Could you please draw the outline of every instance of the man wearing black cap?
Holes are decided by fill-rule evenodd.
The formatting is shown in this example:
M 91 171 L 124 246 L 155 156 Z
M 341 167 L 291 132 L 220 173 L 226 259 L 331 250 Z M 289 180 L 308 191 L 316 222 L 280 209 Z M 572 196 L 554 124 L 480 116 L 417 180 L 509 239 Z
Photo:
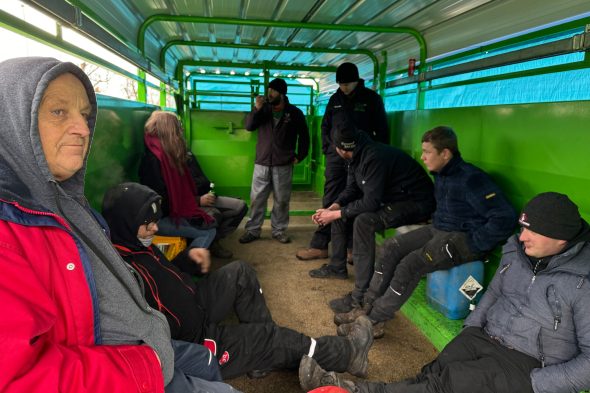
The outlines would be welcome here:
M 332 256 L 329 264 L 324 264 L 321 268 L 309 271 L 310 276 L 316 278 L 347 278 L 346 259 L 347 237 L 348 228 L 353 227 L 353 253 L 355 264 L 355 285 L 352 295 L 346 295 L 346 301 L 354 307 L 360 307 L 372 276 L 375 258 L 375 232 L 394 227 L 428 221 L 435 207 L 432 181 L 423 168 L 410 155 L 395 147 L 372 141 L 366 134 L 355 129 L 353 125 L 344 125 L 336 128 L 332 138 L 336 152 L 349 163 L 349 173 L 346 188 L 327 209 L 320 209 L 311 217 L 318 225 L 327 225 L 332 223 Z
M 365 87 L 364 80 L 359 78 L 359 73 L 356 65 L 346 62 L 337 67 L 336 78 L 339 88 L 330 98 L 326 108 L 321 127 L 322 131 L 322 149 L 325 156 L 325 179 L 322 205 L 327 209 L 336 199 L 346 186 L 346 162 L 336 152 L 332 140 L 335 127 L 339 124 L 352 124 L 359 130 L 370 136 L 373 140 L 387 144 L 389 140 L 389 130 L 383 101 L 377 93 Z M 330 224 L 319 227 L 314 233 L 309 248 L 297 250 L 296 257 L 301 260 L 310 260 L 324 258 L 328 258 L 328 246 L 331 236 Z
M 469 393 L 473 392 L 508 393 L 516 392 L 555 393 L 578 392 L 590 389 L 590 269 L 590 229 L 587 222 L 581 218 L 576 205 L 565 195 L 553 192 L 536 195 L 523 209 L 519 219 L 522 229 L 519 235 L 512 236 L 503 248 L 503 255 L 493 280 L 476 308 L 465 321 L 465 327 L 459 335 L 447 345 L 434 361 L 426 365 L 416 377 L 395 383 L 342 381 L 335 373 L 323 371 L 313 359 L 305 358 L 300 365 L 301 385 L 307 390 L 322 385 L 339 385 L 351 392 L 410 392 L 414 393 L 439 392 Z
M 282 243 L 289 243 L 290 239 L 286 233 L 289 221 L 289 205 L 291 193 L 293 166 L 304 159 L 308 155 L 309 143 L 309 132 L 305 117 L 301 110 L 290 104 L 286 95 L 287 91 L 287 83 L 282 79 L 278 78 L 271 81 L 268 86 L 267 97 L 257 96 L 255 102 L 255 108 L 247 115 L 245 128 L 249 131 L 258 130 L 258 138 L 256 148 L 256 154 L 250 198 L 250 216 L 245 226 L 245 233 L 238 239 L 242 243 L 248 243 L 260 238 L 261 231 L 268 198 L 272 190 L 273 196 L 273 207 L 271 215 L 272 238 Z

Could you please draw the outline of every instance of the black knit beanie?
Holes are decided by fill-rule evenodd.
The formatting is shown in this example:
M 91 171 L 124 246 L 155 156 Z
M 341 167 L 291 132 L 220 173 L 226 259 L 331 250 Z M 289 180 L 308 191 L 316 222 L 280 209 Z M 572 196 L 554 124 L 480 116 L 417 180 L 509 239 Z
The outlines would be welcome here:
M 359 132 L 352 126 L 346 125 L 335 129 L 333 137 L 334 146 L 338 148 L 345 151 L 350 151 L 354 150 L 357 144 L 359 137 Z
M 580 231 L 582 227 L 582 219 L 579 213 L 578 208 L 566 195 L 553 192 L 546 192 L 536 196 L 527 203 L 523 209 L 519 219 L 519 224 L 524 227 L 534 232 L 550 238 L 561 240 L 572 240 Z
M 344 83 L 355 82 L 359 80 L 359 72 L 357 67 L 354 63 L 345 62 L 340 65 L 337 69 L 336 74 L 336 83 Z
M 281 94 L 286 95 L 287 91 L 287 85 L 286 83 L 283 79 L 277 78 L 271 81 L 268 85 L 268 87 L 273 89 Z

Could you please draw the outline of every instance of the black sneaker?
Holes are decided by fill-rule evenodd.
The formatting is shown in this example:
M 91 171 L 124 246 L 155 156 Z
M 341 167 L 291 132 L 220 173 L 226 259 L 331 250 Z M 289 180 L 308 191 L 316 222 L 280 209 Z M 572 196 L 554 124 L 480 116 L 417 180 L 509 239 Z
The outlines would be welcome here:
M 272 235 L 272 238 L 284 244 L 290 243 L 291 241 L 290 237 L 288 236 L 284 233 L 278 233 L 280 234 Z
M 352 349 L 348 366 L 347 372 L 355 376 L 362 378 L 366 378 L 368 374 L 368 353 L 374 340 L 373 335 L 373 322 L 366 316 L 360 316 L 353 324 L 349 334 L 345 337 L 349 339 Z
M 348 277 L 346 268 L 343 270 L 337 270 L 331 266 L 327 264 L 323 264 L 320 268 L 309 271 L 309 275 L 313 278 L 326 278 L 347 279 Z
M 259 239 L 259 236 L 257 236 L 249 232 L 245 232 L 239 239 L 239 242 L 243 244 L 252 242 Z
M 336 313 L 345 313 L 351 311 L 353 307 L 353 301 L 351 292 L 347 293 L 344 297 L 334 299 L 328 302 L 330 308 Z
M 356 391 L 354 383 L 352 381 L 344 380 L 338 375 L 332 371 L 329 372 L 321 368 L 317 362 L 312 358 L 306 355 L 304 355 L 300 362 L 299 375 L 300 385 L 305 392 L 308 392 L 319 387 L 326 386 L 337 386 L 343 388 L 349 392 L 353 393 Z

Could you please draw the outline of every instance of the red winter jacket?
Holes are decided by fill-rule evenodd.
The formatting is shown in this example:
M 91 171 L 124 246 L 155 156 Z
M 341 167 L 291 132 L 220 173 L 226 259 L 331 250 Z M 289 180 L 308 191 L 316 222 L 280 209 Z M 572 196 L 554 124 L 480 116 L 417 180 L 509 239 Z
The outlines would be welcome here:
M 126 345 L 116 346 L 96 345 L 100 327 L 95 325 L 96 299 L 90 267 L 81 245 L 74 237 L 63 220 L 51 213 L 30 210 L 16 204 L 0 201 L 0 303 L 4 309 L 0 315 L 0 393 L 65 392 L 138 392 L 147 393 L 164 391 L 162 372 L 155 352 L 149 347 Z

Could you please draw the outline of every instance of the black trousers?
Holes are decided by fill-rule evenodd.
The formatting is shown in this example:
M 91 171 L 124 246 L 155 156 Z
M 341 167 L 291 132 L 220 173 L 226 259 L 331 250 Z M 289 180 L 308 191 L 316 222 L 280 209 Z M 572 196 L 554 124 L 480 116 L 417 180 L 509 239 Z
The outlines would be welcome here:
M 366 393 L 484 393 L 533 393 L 530 375 L 531 370 L 540 367 L 540 362 L 536 359 L 525 354 L 506 347 L 490 338 L 481 328 L 470 327 L 465 329 L 447 345 L 434 361 L 424 366 L 419 374 L 414 378 L 400 382 L 392 383 L 356 382 L 359 392 Z
M 335 153 L 326 154 L 326 161 L 324 191 L 322 203 L 324 208 L 328 207 L 336 200 L 339 195 L 346 187 L 347 175 L 347 162 Z M 314 233 L 310 242 L 310 248 L 327 249 L 331 239 L 331 225 L 326 225 L 324 226 L 319 226 Z
M 232 378 L 257 369 L 294 369 L 298 367 L 301 357 L 309 352 L 312 341 L 309 337 L 293 330 L 276 325 L 267 306 L 255 272 L 245 261 L 235 261 L 214 272 L 198 288 L 201 305 L 206 311 L 208 318 L 204 336 L 220 362 L 222 378 Z M 351 353 L 350 343 L 346 337 L 326 336 L 317 339 L 314 358 L 325 369 L 341 372 L 345 371 L 348 365 Z M 237 315 L 238 323 L 230 324 L 220 324 L 233 312 Z
M 481 259 L 484 255 L 481 253 L 472 251 L 468 246 L 466 232 L 449 232 L 438 230 L 431 225 L 428 225 L 402 235 L 387 239 L 382 246 L 375 266 L 375 270 L 363 302 L 373 304 L 369 317 L 377 321 L 384 321 L 392 318 L 410 296 L 424 274 L 453 267 L 468 262 Z
M 362 302 L 374 272 L 375 256 L 375 233 L 388 228 L 417 223 L 427 221 L 435 207 L 434 201 L 403 201 L 388 204 L 375 212 L 368 212 L 360 214 L 352 220 L 353 258 L 355 265 L 355 286 L 352 292 L 353 299 L 358 303 Z M 338 270 L 346 270 L 347 244 L 350 222 L 341 220 L 337 220 L 332 223 L 332 254 L 330 264 Z

